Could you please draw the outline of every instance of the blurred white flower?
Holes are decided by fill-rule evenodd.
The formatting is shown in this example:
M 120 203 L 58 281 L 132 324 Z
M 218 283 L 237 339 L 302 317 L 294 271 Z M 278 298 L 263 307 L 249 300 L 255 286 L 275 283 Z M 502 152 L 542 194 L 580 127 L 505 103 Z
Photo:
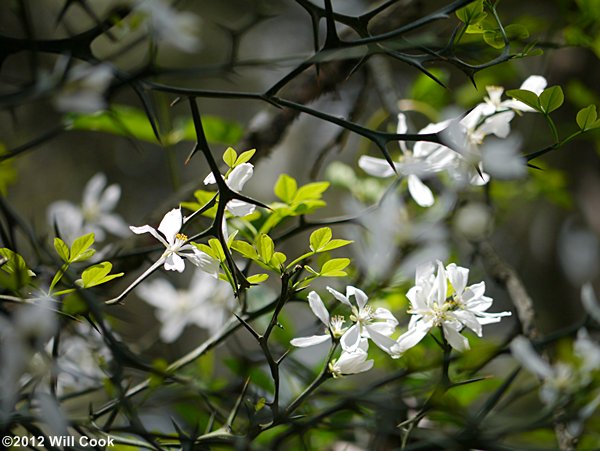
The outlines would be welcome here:
M 434 204 L 434 196 L 430 189 L 421 181 L 421 177 L 430 175 L 443 169 L 436 157 L 431 159 L 427 149 L 421 146 L 416 146 L 412 151 L 407 148 L 404 141 L 400 141 L 400 146 L 402 150 L 403 154 L 398 163 L 394 163 L 395 171 L 400 175 L 407 177 L 409 193 L 418 205 L 426 208 Z M 388 177 L 396 174 L 394 170 L 385 159 L 371 157 L 369 156 L 361 156 L 358 162 L 359 167 L 369 174 L 376 177 Z M 402 113 L 398 113 L 398 117 L 397 134 L 403 134 L 407 132 L 406 116 Z
M 137 234 L 149 233 L 163 244 L 166 249 L 159 259 L 153 266 L 159 266 L 163 263 L 165 270 L 174 270 L 179 272 L 183 272 L 185 268 L 184 258 L 188 259 L 199 268 L 217 278 L 219 266 L 219 261 L 201 251 L 194 246 L 187 243 L 188 237 L 180 232 L 183 224 L 183 219 L 180 207 L 167 212 L 156 230 L 152 226 L 146 225 L 140 227 L 130 226 L 131 231 Z
M 524 157 L 519 153 L 520 143 L 520 139 L 512 137 L 505 140 L 494 140 L 486 142 L 482 149 L 482 163 L 483 169 L 493 177 L 497 179 L 506 180 L 523 178 L 527 173 L 527 163 Z
M 203 271 L 196 271 L 188 290 L 178 290 L 165 279 L 157 279 L 143 284 L 137 288 L 136 292 L 140 298 L 157 308 L 156 315 L 161 323 L 160 337 L 162 341 L 169 343 L 173 342 L 179 337 L 186 326 L 192 324 L 207 330 L 211 335 L 217 332 L 231 316 L 236 307 L 236 303 L 230 286 L 225 282 L 211 277 Z
M 192 52 L 198 49 L 200 45 L 200 40 L 198 36 L 200 28 L 200 18 L 193 13 L 176 10 L 164 0 L 138 0 L 134 9 L 147 17 L 147 24 L 150 32 L 158 43 L 165 43 L 184 52 Z
M 499 322 L 502 317 L 511 315 L 511 312 L 491 313 L 486 312 L 494 301 L 484 295 L 486 283 L 482 282 L 466 287 L 469 269 L 450 264 L 445 270 L 441 261 L 437 261 L 437 274 L 435 274 L 435 266 L 431 262 L 417 267 L 415 279 L 415 286 L 410 289 L 406 295 L 411 304 L 411 308 L 408 312 L 412 314 L 407 331 L 397 339 L 397 344 L 392 347 L 392 352 L 400 354 L 419 343 L 433 327 L 441 327 L 445 338 L 453 349 L 463 351 L 469 349 L 468 339 L 459 333 L 465 327 L 469 328 L 479 336 L 482 336 L 482 325 Z
M 493 218 L 491 208 L 482 203 L 476 202 L 471 202 L 459 208 L 454 218 L 453 225 L 455 230 L 460 233 L 468 239 L 473 240 L 481 240 L 490 234 L 493 226 Z
M 585 329 L 580 329 L 573 345 L 574 352 L 579 360 L 578 364 L 562 362 L 561 361 L 551 364 L 542 358 L 534 349 L 530 341 L 522 336 L 517 337 L 512 341 L 510 346 L 513 357 L 525 368 L 542 380 L 542 386 L 540 390 L 540 399 L 549 406 L 553 406 L 584 390 L 592 380 L 591 373 L 600 369 L 600 345 L 593 341 Z
M 232 169 L 225 179 L 227 186 L 234 192 L 240 193 L 246 183 L 253 176 L 253 165 L 249 163 L 242 163 Z M 251 214 L 255 209 L 255 205 L 246 202 L 238 199 L 232 199 L 227 203 L 226 208 L 233 216 L 242 217 Z M 214 174 L 212 172 L 208 174 L 204 180 L 204 185 L 215 184 L 216 182 Z
M 105 98 L 105 94 L 113 78 L 113 68 L 108 64 L 103 63 L 93 66 L 77 66 L 69 70 L 65 83 L 61 87 L 54 99 L 55 108 L 63 112 L 92 113 L 103 110 L 108 106 Z
M 387 353 L 391 353 L 390 348 L 395 345 L 395 341 L 388 337 L 393 334 L 398 322 L 389 310 L 381 307 L 374 310 L 368 303 L 368 296 L 361 290 L 352 286 L 347 286 L 345 295 L 327 286 L 327 289 L 336 299 L 344 304 L 351 309 L 350 321 L 354 323 L 343 335 L 340 339 L 340 343 L 344 351 L 353 352 L 358 348 L 361 342 L 362 338 L 370 338 L 376 345 Z M 353 305 L 349 299 L 353 296 L 357 305 Z
M 568 219 L 562 226 L 558 238 L 557 243 L 558 259 L 561 267 L 568 280 L 575 286 L 579 286 L 594 278 L 597 275 L 600 268 L 600 243 L 597 236 L 591 231 L 585 227 L 575 224 L 572 219 Z
M 338 359 L 335 359 L 330 362 L 328 367 L 330 372 L 334 378 L 339 378 L 345 375 L 355 374 L 367 371 L 373 367 L 374 361 L 372 360 L 367 360 L 368 356 L 368 345 L 367 340 L 363 338 L 359 342 L 356 348 L 352 351 L 344 350 Z
M 293 338 L 290 342 L 293 346 L 300 347 L 307 347 L 319 344 L 331 340 L 332 335 L 336 339 L 338 339 L 345 333 L 346 329 L 343 325 L 344 323 L 344 317 L 338 316 L 330 317 L 329 313 L 320 297 L 315 291 L 311 291 L 308 296 L 309 305 L 312 311 L 325 326 L 325 334 L 306 337 Z
M 95 236 L 95 242 L 104 241 L 107 232 L 120 237 L 128 236 L 128 226 L 119 214 L 112 213 L 121 195 L 121 188 L 116 183 L 107 187 L 106 175 L 98 172 L 89 180 L 84 189 L 81 205 L 76 205 L 67 201 L 58 201 L 51 204 L 47 210 L 48 223 L 53 227 L 55 223 L 59 232 L 65 241 L 70 242 L 80 236 L 93 232 Z

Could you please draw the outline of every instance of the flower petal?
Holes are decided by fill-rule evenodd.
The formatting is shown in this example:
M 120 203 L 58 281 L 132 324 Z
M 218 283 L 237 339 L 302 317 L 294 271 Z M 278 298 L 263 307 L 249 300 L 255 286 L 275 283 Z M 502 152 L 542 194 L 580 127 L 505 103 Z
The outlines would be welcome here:
M 106 185 L 106 176 L 102 173 L 97 173 L 89 180 L 84 189 L 82 199 L 82 203 L 84 207 L 91 206 L 96 206 L 99 202 L 100 196 L 102 191 Z
M 308 296 L 309 305 L 312 311 L 320 320 L 325 326 L 329 327 L 330 321 L 330 316 L 321 298 L 315 291 L 311 291 Z
M 445 321 L 442 325 L 444 336 L 452 348 L 460 352 L 467 351 L 470 347 L 467 338 L 462 335 L 453 325 L 446 322 Z
M 356 324 L 355 324 L 349 328 L 340 339 L 340 343 L 343 350 L 352 352 L 352 351 L 356 350 L 360 342 L 360 327 Z
M 290 341 L 290 345 L 297 347 L 307 347 L 317 345 L 327 341 L 331 338 L 328 334 L 326 335 L 314 335 L 312 336 L 295 338 Z
M 352 307 L 352 305 L 346 296 L 334 289 L 330 287 L 326 287 L 326 288 L 336 299 L 349 307 Z
M 226 182 L 230 189 L 237 192 L 241 191 L 248 180 L 252 177 L 253 173 L 253 165 L 249 163 L 242 163 L 234 168 L 229 174 L 227 178 Z
M 113 210 L 118 202 L 120 198 L 121 194 L 121 190 L 120 186 L 116 184 L 112 184 L 105 189 L 98 201 L 99 209 L 103 212 L 107 212 Z
M 412 198 L 414 199 L 417 204 L 423 207 L 431 207 L 434 203 L 434 197 L 430 189 L 414 174 L 410 174 L 408 177 L 408 188 Z
M 183 259 L 179 255 L 175 253 L 170 253 L 166 258 L 164 263 L 164 267 L 166 270 L 170 270 L 174 271 L 183 272 L 185 268 L 185 263 Z
M 353 294 L 360 310 L 362 310 L 367 303 L 368 302 L 368 298 L 366 294 L 361 290 L 353 286 L 347 286 L 346 293 L 346 298 L 349 299 Z
M 238 199 L 233 199 L 227 203 L 226 209 L 234 216 L 239 217 L 243 217 L 252 213 L 253 213 L 256 207 L 255 205 Z
M 387 177 L 395 175 L 395 171 L 385 159 L 377 158 L 369 156 L 361 156 L 358 161 L 358 166 L 362 169 L 368 174 L 372 176 L 379 177 Z
M 531 372 L 544 379 L 551 378 L 553 375 L 553 371 L 551 366 L 547 362 L 542 359 L 534 349 L 530 341 L 522 336 L 518 336 L 510 343 L 511 352 L 513 356 L 520 364 Z
M 139 227 L 133 226 L 129 226 L 129 228 L 132 232 L 136 234 L 140 234 L 149 233 L 158 240 L 166 247 L 170 246 L 169 245 L 161 235 L 152 227 L 148 225 L 144 225 Z
M 448 278 L 457 295 L 461 295 L 465 289 L 468 278 L 469 270 L 468 268 L 460 267 L 453 263 L 446 266 Z
M 158 227 L 158 231 L 162 233 L 165 237 L 168 243 L 172 245 L 175 241 L 175 235 L 180 231 L 183 224 L 183 219 L 182 214 L 180 208 L 175 208 L 168 212 L 163 218 L 161 222 Z
M 396 345 L 391 348 L 392 352 L 400 354 L 415 346 L 417 344 L 426 336 L 430 329 L 421 325 L 420 323 L 417 323 L 417 326 L 409 329 L 396 340 Z

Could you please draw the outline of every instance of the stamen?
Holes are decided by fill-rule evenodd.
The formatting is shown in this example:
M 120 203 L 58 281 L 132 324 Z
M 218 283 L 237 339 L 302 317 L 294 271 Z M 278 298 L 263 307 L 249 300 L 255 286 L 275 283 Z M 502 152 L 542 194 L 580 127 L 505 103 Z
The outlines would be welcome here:
M 187 241 L 188 239 L 187 235 L 186 235 L 182 233 L 177 233 L 175 236 L 176 239 L 183 241 Z

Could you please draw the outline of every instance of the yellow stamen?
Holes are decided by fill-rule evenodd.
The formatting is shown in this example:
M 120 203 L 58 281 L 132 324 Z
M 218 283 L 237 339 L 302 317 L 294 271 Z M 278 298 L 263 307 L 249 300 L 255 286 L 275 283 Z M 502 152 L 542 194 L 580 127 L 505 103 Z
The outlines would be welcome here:
M 178 232 L 175 236 L 176 239 L 183 241 L 187 241 L 188 239 L 188 238 L 185 234 L 179 233 Z

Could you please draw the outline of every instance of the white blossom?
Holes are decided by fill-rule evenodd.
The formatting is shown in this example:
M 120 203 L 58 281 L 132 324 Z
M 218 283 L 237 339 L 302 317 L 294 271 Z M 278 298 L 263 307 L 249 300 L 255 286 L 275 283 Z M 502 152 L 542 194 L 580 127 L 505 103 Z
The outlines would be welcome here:
M 231 171 L 225 179 L 227 186 L 234 192 L 240 193 L 246 183 L 253 176 L 253 165 L 250 163 L 242 163 L 235 167 Z M 232 199 L 227 203 L 226 208 L 233 216 L 242 217 L 251 214 L 255 209 L 255 205 L 238 199 Z M 215 184 L 216 182 L 214 174 L 211 171 L 204 180 L 204 185 Z
M 131 231 L 137 234 L 149 233 L 163 244 L 166 249 L 163 253 L 158 261 L 155 265 L 163 264 L 166 270 L 174 270 L 179 272 L 183 272 L 185 268 L 184 258 L 189 259 L 194 265 L 217 278 L 219 263 L 216 259 L 201 251 L 194 246 L 187 243 L 188 237 L 180 232 L 183 224 L 183 217 L 180 208 L 176 208 L 167 213 L 162 220 L 157 229 L 147 225 L 139 226 L 141 227 L 130 226 Z
M 214 278 L 202 271 L 196 271 L 187 290 L 176 289 L 171 283 L 164 279 L 157 279 L 140 285 L 136 290 L 137 295 L 157 309 L 156 315 L 161 324 L 160 336 L 162 341 L 169 343 L 174 342 L 181 334 L 186 325 L 194 325 L 207 330 L 211 335 L 218 331 L 231 316 L 236 304 L 231 288 L 226 282 Z
M 165 43 L 184 52 L 192 52 L 198 49 L 200 44 L 199 38 L 197 34 L 201 27 L 199 17 L 194 14 L 189 12 L 176 10 L 163 0 L 138 0 L 134 9 L 147 17 L 147 23 L 150 33 L 154 36 L 156 41 L 160 43 Z
M 315 291 L 311 291 L 308 296 L 309 305 L 312 311 L 315 315 L 325 326 L 325 334 L 302 337 L 292 339 L 290 342 L 293 346 L 300 347 L 307 347 L 330 341 L 332 336 L 337 339 L 341 337 L 345 333 L 346 329 L 343 325 L 344 323 L 344 317 L 338 316 L 330 317 L 329 313 L 320 297 Z
M 128 227 L 124 220 L 117 214 L 112 212 L 116 206 L 121 194 L 120 185 L 114 184 L 107 186 L 106 176 L 101 173 L 97 173 L 89 180 L 84 189 L 81 204 L 77 205 L 67 201 L 58 201 L 51 204 L 47 211 L 48 222 L 52 226 L 56 225 L 60 234 L 67 242 L 71 242 L 78 237 L 91 232 L 95 234 L 95 241 L 99 242 L 104 240 L 107 232 L 120 237 L 128 236 Z
M 338 378 L 347 375 L 359 373 L 367 371 L 373 367 L 374 361 L 372 360 L 367 360 L 368 356 L 368 345 L 367 340 L 363 338 L 359 342 L 357 346 L 353 351 L 345 350 L 340 354 L 339 358 L 332 360 L 329 364 L 329 370 L 334 378 Z
M 361 290 L 352 286 L 347 286 L 345 295 L 329 287 L 326 288 L 336 299 L 351 309 L 350 321 L 354 323 L 340 338 L 340 342 L 342 349 L 349 352 L 353 352 L 358 348 L 362 338 L 369 338 L 380 348 L 386 352 L 391 353 L 390 349 L 396 342 L 389 337 L 393 334 L 398 322 L 389 310 L 381 307 L 374 309 L 368 304 L 368 296 Z M 349 301 L 353 295 L 356 305 Z
M 93 113 L 103 110 L 107 107 L 105 96 L 106 90 L 108 89 L 113 78 L 113 68 L 108 64 L 103 63 L 93 66 L 77 66 L 69 71 L 65 82 L 54 99 L 54 103 L 57 109 L 64 112 Z
M 468 341 L 460 332 L 465 327 L 469 328 L 479 336 L 482 336 L 482 325 L 499 322 L 502 317 L 511 315 L 511 312 L 487 313 L 493 302 L 491 298 L 484 296 L 485 288 L 485 283 L 481 282 L 467 287 L 467 283 L 469 270 L 452 263 L 445 269 L 441 262 L 437 260 L 437 275 L 433 263 L 429 263 L 419 266 L 416 271 L 415 286 L 410 289 L 406 295 L 412 305 L 409 312 L 413 315 L 410 320 L 408 331 L 399 337 L 396 344 L 391 351 L 395 353 L 402 353 L 422 340 L 433 327 L 441 327 L 445 338 L 453 349 L 460 351 L 469 349 Z

